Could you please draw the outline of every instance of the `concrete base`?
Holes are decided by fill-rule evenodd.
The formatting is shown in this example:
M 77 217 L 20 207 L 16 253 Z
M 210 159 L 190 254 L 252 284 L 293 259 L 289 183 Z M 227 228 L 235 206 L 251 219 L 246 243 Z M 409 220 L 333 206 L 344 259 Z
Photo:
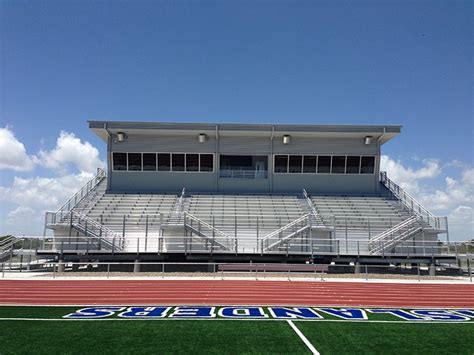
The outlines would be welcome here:
M 435 264 L 433 263 L 431 263 L 429 267 L 429 276 L 435 276 L 436 274 Z
M 360 262 L 356 262 L 355 265 L 354 273 L 356 274 L 360 274 Z
M 63 261 L 61 260 L 60 259 L 57 265 L 57 272 L 59 273 L 63 273 L 65 270 L 65 265 Z
M 141 269 L 141 265 L 139 260 L 135 260 L 134 265 L 134 267 L 133 272 L 135 273 L 139 273 Z

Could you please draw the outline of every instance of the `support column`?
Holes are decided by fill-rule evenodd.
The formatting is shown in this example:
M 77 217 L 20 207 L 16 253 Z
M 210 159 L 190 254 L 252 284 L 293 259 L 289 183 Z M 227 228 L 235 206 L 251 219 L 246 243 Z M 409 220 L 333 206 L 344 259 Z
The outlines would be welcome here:
M 60 259 L 58 262 L 57 271 L 59 273 L 63 273 L 65 270 L 65 265 L 64 261 Z
M 136 261 L 135 259 L 133 272 L 135 273 L 139 273 L 141 271 L 141 267 L 140 260 L 137 259 Z
M 355 269 L 354 273 L 356 274 L 360 274 L 360 263 L 358 260 L 355 264 Z
M 429 269 L 429 276 L 436 276 L 435 264 L 433 260 L 430 264 Z

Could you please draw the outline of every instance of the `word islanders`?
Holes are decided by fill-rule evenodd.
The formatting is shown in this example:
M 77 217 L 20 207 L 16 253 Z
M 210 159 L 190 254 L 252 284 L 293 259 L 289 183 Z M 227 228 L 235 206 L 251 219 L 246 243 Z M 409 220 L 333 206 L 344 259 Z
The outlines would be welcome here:
M 95 319 L 115 317 L 127 319 L 162 319 L 166 318 L 177 319 L 210 319 L 214 318 L 227 319 L 272 319 L 276 320 L 285 319 L 320 320 L 329 319 L 356 320 L 374 320 L 381 319 L 371 315 L 382 314 L 408 321 L 468 321 L 474 318 L 474 310 L 464 309 L 449 310 L 445 309 L 422 309 L 410 310 L 383 308 L 371 309 L 349 308 L 321 308 L 299 307 L 269 307 L 235 306 L 220 307 L 206 306 L 145 306 L 141 307 L 133 306 L 129 307 L 117 306 L 95 306 L 97 307 L 82 308 L 73 313 L 67 314 L 62 318 L 73 319 Z

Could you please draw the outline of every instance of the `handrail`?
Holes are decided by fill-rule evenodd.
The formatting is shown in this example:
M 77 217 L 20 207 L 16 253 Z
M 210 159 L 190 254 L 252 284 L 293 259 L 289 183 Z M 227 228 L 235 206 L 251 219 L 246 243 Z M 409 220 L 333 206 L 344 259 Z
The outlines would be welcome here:
M 320 218 L 322 222 L 322 220 L 322 218 L 320 214 L 314 206 L 314 205 L 307 192 L 306 189 L 303 189 L 303 195 L 305 198 L 310 209 L 316 220 L 316 223 L 318 223 L 318 218 Z M 324 222 L 321 224 L 324 225 Z
M 421 217 L 423 221 L 427 223 L 435 229 L 439 230 L 447 230 L 447 223 L 444 229 L 441 228 L 441 218 L 434 215 L 420 203 L 416 199 L 397 184 L 387 176 L 387 173 L 382 171 L 380 174 L 380 182 L 396 197 L 412 212 L 417 215 Z
M 184 223 L 185 227 L 189 226 L 190 227 L 194 229 L 195 229 L 194 226 L 190 225 L 187 224 L 187 219 L 190 218 L 190 219 L 195 221 L 202 226 L 203 226 L 226 238 L 226 242 L 229 243 L 229 240 L 233 238 L 232 237 L 220 230 L 211 225 L 190 213 L 185 211 L 184 214 L 185 218 L 184 219 Z M 229 247 L 225 245 L 218 241 L 213 240 L 216 242 L 216 243 L 227 249 L 229 249 Z M 208 236 L 207 237 L 209 239 L 213 239 Z
M 232 178 L 251 179 L 266 179 L 268 176 L 268 170 L 243 169 L 221 169 L 219 173 L 219 177 L 224 178 L 229 178 L 234 179 Z
M 393 235 L 393 233 L 397 232 L 401 229 L 405 228 L 415 223 L 420 223 L 420 217 L 418 216 L 413 216 L 401 222 L 393 227 L 388 229 L 374 237 L 370 239 L 370 242 L 376 242 L 388 236 Z
M 311 215 L 312 214 L 308 213 L 292 221 L 286 225 L 268 234 L 261 239 L 262 242 L 282 233 L 285 230 L 292 227 L 298 223 L 311 216 Z
M 10 247 L 16 243 L 24 239 L 25 238 L 19 238 L 14 236 L 10 236 L 0 241 L 0 250 L 3 249 L 9 248 Z
M 56 212 L 56 214 L 67 212 L 71 210 L 81 201 L 88 195 L 90 191 L 94 189 L 103 179 L 106 175 L 104 169 L 98 168 L 96 175 L 80 188 L 78 192 L 77 192 L 66 201 Z M 74 200 L 74 202 L 71 206 L 71 204 Z
M 183 187 L 181 195 L 178 200 L 177 206 L 175 210 L 175 215 L 180 219 L 182 211 L 184 206 L 185 188 L 186 187 Z
M 90 233 L 96 238 L 105 239 L 106 241 L 115 245 L 114 241 L 118 239 L 119 245 L 118 243 L 118 248 L 122 249 L 123 247 L 122 242 L 124 242 L 122 234 L 115 231 L 102 224 L 91 218 L 77 211 L 71 211 L 70 216 L 73 226 L 83 228 L 85 234 Z M 87 225 L 91 225 L 97 228 L 100 233 L 98 236 L 97 233 L 87 230 L 87 227 L 81 225 L 79 221 L 83 220 L 87 222 Z M 78 225 L 74 224 L 75 220 L 74 219 L 76 216 L 78 219 Z M 106 237 L 112 235 L 112 242 Z
M 220 230 L 204 221 L 199 218 L 188 212 L 185 212 L 185 214 L 186 218 L 190 218 L 198 222 L 202 225 L 206 227 L 216 231 L 219 234 L 226 237 L 231 238 L 229 235 Z

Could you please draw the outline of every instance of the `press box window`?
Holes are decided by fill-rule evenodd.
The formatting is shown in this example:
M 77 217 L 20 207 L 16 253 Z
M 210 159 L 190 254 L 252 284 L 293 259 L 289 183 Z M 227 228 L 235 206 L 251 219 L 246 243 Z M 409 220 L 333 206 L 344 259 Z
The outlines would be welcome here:
M 303 159 L 303 173 L 316 173 L 316 169 L 317 157 L 315 156 L 304 156 Z
M 123 171 L 127 170 L 127 154 L 125 153 L 113 153 L 113 170 Z
M 375 163 L 375 157 L 362 157 L 361 162 L 361 168 L 360 173 L 363 174 L 372 174 L 374 173 Z
M 128 170 L 131 171 L 141 171 L 142 169 L 142 157 L 141 153 L 128 153 Z
M 186 154 L 186 171 L 194 172 L 195 171 L 199 171 L 199 155 L 197 154 Z
M 345 172 L 346 157 L 344 156 L 333 156 L 332 159 L 332 170 L 331 170 L 333 174 L 344 174 Z
M 171 159 L 170 158 L 170 154 L 158 154 L 158 171 L 170 171 L 171 164 L 170 163 Z
M 274 172 L 277 173 L 287 173 L 288 171 L 288 156 L 286 155 L 275 155 L 275 163 Z
M 185 155 L 183 154 L 172 154 L 172 171 L 184 171 L 185 169 Z
M 156 171 L 157 166 L 156 159 L 156 154 L 154 153 L 143 153 L 143 170 L 146 171 Z
M 213 170 L 213 155 L 211 154 L 201 154 L 199 158 L 200 158 L 200 171 L 203 172 L 212 172 Z
M 331 156 L 318 156 L 318 160 L 317 164 L 318 168 L 318 173 L 330 173 L 331 161 Z
M 289 157 L 289 173 L 301 173 L 302 171 L 302 156 L 296 155 Z
M 360 164 L 360 156 L 348 156 L 347 159 L 346 174 L 359 174 Z

